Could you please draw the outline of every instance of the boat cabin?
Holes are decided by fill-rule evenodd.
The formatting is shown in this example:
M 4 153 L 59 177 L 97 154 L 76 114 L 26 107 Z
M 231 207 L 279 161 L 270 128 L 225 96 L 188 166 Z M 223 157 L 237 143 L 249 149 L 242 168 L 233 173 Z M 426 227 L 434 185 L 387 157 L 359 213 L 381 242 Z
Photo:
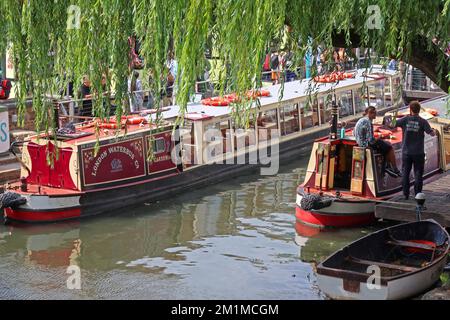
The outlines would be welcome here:
M 304 183 L 301 187 L 306 191 L 334 195 L 342 195 L 366 198 L 378 198 L 392 194 L 401 190 L 401 178 L 394 178 L 384 172 L 385 160 L 383 155 L 370 148 L 362 148 L 358 146 L 353 135 L 353 129 L 345 130 L 345 137 L 334 139 L 327 137 L 316 140 L 313 146 Z M 441 150 L 442 143 L 439 137 L 425 136 L 425 149 L 426 157 L 424 177 L 428 177 L 442 169 Z M 374 126 L 374 133 L 393 146 L 398 168 L 402 167 L 402 129 L 390 129 L 382 124 L 382 117 L 378 117 Z M 431 126 L 442 131 L 441 125 L 436 122 L 430 122 Z M 414 181 L 413 172 L 409 181 Z
M 276 137 L 281 145 L 291 144 L 291 148 L 298 148 L 297 142 L 306 142 L 305 137 L 315 137 L 328 130 L 331 113 L 329 100 L 331 89 L 340 105 L 339 120 L 352 121 L 358 119 L 368 105 L 376 105 L 381 111 L 398 107 L 402 103 L 400 92 L 400 74 L 391 71 L 379 70 L 368 75 L 362 70 L 355 70 L 355 77 L 332 84 L 318 84 L 310 104 L 308 94 L 309 80 L 288 82 L 284 84 L 283 98 L 279 99 L 280 85 L 268 87 L 269 96 L 259 98 L 261 105 L 250 120 L 247 129 L 238 129 L 232 117 L 232 106 L 210 106 L 199 103 L 190 103 L 179 131 L 179 141 L 173 137 L 176 120 L 180 113 L 180 107 L 175 105 L 162 109 L 162 123 L 156 127 L 147 124 L 157 117 L 154 113 L 130 117 L 123 128 L 116 129 L 118 125 L 107 123 L 97 127 L 92 120 L 76 124 L 76 132 L 71 134 L 58 134 L 55 139 L 43 135 L 31 137 L 23 146 L 23 166 L 21 175 L 25 181 L 29 192 L 57 192 L 61 189 L 78 192 L 122 186 L 132 183 L 176 175 L 211 163 L 236 163 L 236 159 L 259 150 Z M 358 150 L 347 132 L 349 138 L 335 141 L 321 140 L 315 143 L 313 151 L 322 154 L 320 147 L 326 159 L 321 186 L 326 189 L 358 190 L 362 193 L 370 191 L 375 195 L 379 193 L 370 184 L 376 180 L 368 169 L 378 159 L 369 153 Z M 362 177 L 357 172 L 366 172 L 364 178 L 369 188 L 356 187 L 356 181 Z M 172 151 L 179 147 L 181 161 L 177 162 Z M 360 164 L 356 163 L 358 153 L 366 156 Z M 317 187 L 317 181 L 310 185 Z

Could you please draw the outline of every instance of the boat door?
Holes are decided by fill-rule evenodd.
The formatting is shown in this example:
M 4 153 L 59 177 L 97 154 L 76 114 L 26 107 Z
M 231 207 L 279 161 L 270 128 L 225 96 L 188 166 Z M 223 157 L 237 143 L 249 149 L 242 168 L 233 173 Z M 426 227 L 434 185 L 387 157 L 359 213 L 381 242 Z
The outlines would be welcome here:
M 316 162 L 315 187 L 322 190 L 327 190 L 333 188 L 334 182 L 334 163 L 335 159 L 334 155 L 336 147 L 327 143 L 319 143 L 316 153 Z
M 365 166 L 365 148 L 361 147 L 354 146 L 353 149 L 352 161 L 351 182 L 351 186 L 350 191 L 351 189 L 352 194 L 362 195 L 363 193 L 364 180 Z

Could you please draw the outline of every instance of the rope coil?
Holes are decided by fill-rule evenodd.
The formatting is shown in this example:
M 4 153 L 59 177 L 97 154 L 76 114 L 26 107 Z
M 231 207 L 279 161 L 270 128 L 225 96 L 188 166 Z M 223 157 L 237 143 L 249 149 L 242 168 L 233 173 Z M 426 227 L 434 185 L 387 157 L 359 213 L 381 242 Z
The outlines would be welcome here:
M 1 210 L 5 208 L 14 208 L 21 205 L 25 204 L 27 201 L 27 199 L 23 197 L 19 194 L 14 192 L 8 191 L 7 192 L 0 194 L 0 210 Z

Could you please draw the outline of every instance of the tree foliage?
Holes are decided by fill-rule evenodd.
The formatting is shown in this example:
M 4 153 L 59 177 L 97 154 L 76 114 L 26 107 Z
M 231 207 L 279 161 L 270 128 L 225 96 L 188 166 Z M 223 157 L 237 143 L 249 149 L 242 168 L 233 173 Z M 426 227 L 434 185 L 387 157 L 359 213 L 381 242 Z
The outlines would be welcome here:
M 45 94 L 57 95 L 60 89 L 71 79 L 78 85 L 84 73 L 92 79 L 94 96 L 94 115 L 102 117 L 106 115 L 101 79 L 103 74 L 107 76 L 107 89 L 116 92 L 117 114 L 122 114 L 127 96 L 127 79 L 130 75 L 128 36 L 136 34 L 141 43 L 141 54 L 145 62 L 145 73 L 154 79 L 149 85 L 157 96 L 164 89 L 167 70 L 166 66 L 168 51 L 173 50 L 180 66 L 177 82 L 177 102 L 184 111 L 192 93 L 197 76 L 204 71 L 204 51 L 213 47 L 225 64 L 228 77 L 223 79 L 222 87 L 240 93 L 261 86 L 261 67 L 264 57 L 271 45 L 281 38 L 285 25 L 289 26 L 288 43 L 300 61 L 309 46 L 316 47 L 320 44 L 325 47 L 332 47 L 336 37 L 341 37 L 346 47 L 361 46 L 372 48 L 384 56 L 394 55 L 408 62 L 418 43 L 439 58 L 435 63 L 436 70 L 444 81 L 449 75 L 449 60 L 443 53 L 450 41 L 450 0 L 338 0 L 322 1 L 300 0 L 149 0 L 1 0 L 0 5 L 0 19 L 3 23 L 3 32 L 0 41 L 0 50 L 4 51 L 8 44 L 12 44 L 18 84 L 17 93 L 19 104 L 19 121 L 23 120 L 25 99 L 30 92 L 33 97 L 33 107 L 36 112 L 36 129 L 47 129 L 50 124 L 48 118 L 48 102 L 43 98 Z M 80 29 L 67 29 L 67 21 L 71 17 L 73 5 L 80 8 Z M 370 9 L 378 5 L 381 22 L 381 28 L 371 28 L 367 23 L 377 11 Z M 235 108 L 237 116 L 242 115 L 249 105 L 244 103 Z

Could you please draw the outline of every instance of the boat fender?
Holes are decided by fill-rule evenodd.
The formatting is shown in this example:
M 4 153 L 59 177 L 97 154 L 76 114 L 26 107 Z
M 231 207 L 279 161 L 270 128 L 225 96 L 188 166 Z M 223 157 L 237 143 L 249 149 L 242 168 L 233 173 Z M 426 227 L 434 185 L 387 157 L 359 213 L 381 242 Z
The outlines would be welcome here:
M 0 210 L 1 210 L 5 208 L 14 208 L 21 205 L 25 204 L 27 202 L 26 198 L 22 197 L 20 194 L 13 192 L 9 191 L 5 191 L 7 192 L 0 194 Z
M 312 194 L 307 194 L 303 196 L 300 204 L 302 209 L 308 211 L 321 209 L 327 207 L 331 205 L 333 201 L 333 198 L 329 197 L 322 197 L 318 195 Z

